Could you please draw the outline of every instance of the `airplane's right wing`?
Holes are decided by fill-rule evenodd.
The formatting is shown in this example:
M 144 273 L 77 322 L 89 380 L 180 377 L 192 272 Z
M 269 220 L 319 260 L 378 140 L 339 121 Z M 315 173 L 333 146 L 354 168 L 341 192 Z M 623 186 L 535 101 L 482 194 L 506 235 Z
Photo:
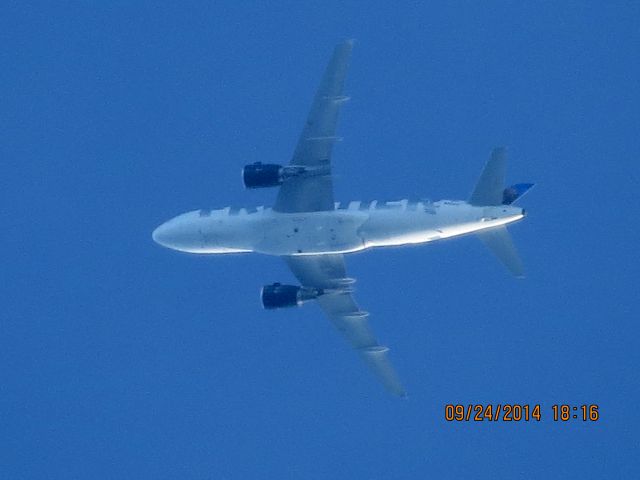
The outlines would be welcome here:
M 319 296 L 317 300 L 323 310 L 334 325 L 350 343 L 373 372 L 390 392 L 400 396 L 405 396 L 405 391 L 387 355 L 389 348 L 379 345 L 367 322 L 368 313 L 360 310 L 348 288 L 343 254 L 332 254 L 330 255 L 293 256 L 284 257 L 291 270 L 303 286 L 335 291 L 337 293 L 329 293 Z

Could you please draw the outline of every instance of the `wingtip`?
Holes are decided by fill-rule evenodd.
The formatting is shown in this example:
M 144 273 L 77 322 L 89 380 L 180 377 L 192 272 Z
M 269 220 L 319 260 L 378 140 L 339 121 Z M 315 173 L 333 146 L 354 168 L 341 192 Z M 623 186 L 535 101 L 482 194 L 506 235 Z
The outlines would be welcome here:
M 492 155 L 506 155 L 508 152 L 508 147 L 503 145 L 504 146 L 495 146 L 492 150 Z
M 350 39 L 346 39 L 338 44 L 338 47 L 346 47 L 350 49 L 352 49 L 356 42 L 356 39 L 354 38 L 348 38 Z

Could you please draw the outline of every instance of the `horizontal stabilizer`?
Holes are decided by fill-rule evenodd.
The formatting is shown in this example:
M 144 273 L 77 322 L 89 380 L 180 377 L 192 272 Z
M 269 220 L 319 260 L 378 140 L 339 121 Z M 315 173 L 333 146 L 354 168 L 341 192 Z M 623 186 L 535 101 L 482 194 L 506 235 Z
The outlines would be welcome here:
M 471 196 L 469 200 L 470 205 L 483 206 L 500 205 L 503 201 L 503 193 L 505 181 L 507 158 L 507 151 L 505 147 L 494 148 L 490 158 L 487 162 Z
M 516 278 L 524 278 L 524 267 L 522 262 L 512 241 L 510 234 L 505 226 L 499 226 L 478 232 L 476 234 L 485 245 L 506 267 Z
M 505 205 L 510 205 L 523 196 L 535 185 L 532 183 L 519 183 L 504 189 L 503 194 L 503 199 L 502 203 Z

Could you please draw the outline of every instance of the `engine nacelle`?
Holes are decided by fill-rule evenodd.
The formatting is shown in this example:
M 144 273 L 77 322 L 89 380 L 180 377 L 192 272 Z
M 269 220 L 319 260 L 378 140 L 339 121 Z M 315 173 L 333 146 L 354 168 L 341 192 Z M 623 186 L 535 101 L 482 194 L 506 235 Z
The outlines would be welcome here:
M 266 285 L 262 288 L 261 295 L 262 304 L 265 309 L 272 309 L 292 307 L 301 305 L 303 302 L 314 299 L 323 293 L 321 290 L 311 288 L 289 285 L 283 285 L 279 283 L 275 283 L 271 285 Z
M 281 185 L 284 180 L 284 169 L 281 165 L 273 164 L 262 164 L 260 161 L 252 164 L 248 165 L 243 168 L 242 175 L 244 186 L 249 189 L 259 188 L 274 187 Z

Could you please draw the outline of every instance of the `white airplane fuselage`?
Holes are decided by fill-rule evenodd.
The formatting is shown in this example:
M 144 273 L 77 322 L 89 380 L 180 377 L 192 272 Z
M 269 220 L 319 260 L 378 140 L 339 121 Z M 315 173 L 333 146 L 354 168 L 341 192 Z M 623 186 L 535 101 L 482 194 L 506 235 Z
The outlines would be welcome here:
M 374 247 L 395 246 L 424 243 L 462 235 L 512 223 L 523 218 L 525 212 L 522 208 L 506 205 L 483 207 L 473 206 L 463 201 L 444 200 L 436 202 L 423 201 L 413 202 L 403 200 L 395 202 L 351 202 L 343 208 L 337 202 L 334 210 L 302 213 L 281 213 L 265 207 L 235 209 L 230 207 L 216 210 L 196 210 L 177 216 L 158 227 L 153 233 L 153 240 L 170 249 L 199 254 L 219 254 L 253 252 L 276 256 L 333 254 L 355 252 Z

